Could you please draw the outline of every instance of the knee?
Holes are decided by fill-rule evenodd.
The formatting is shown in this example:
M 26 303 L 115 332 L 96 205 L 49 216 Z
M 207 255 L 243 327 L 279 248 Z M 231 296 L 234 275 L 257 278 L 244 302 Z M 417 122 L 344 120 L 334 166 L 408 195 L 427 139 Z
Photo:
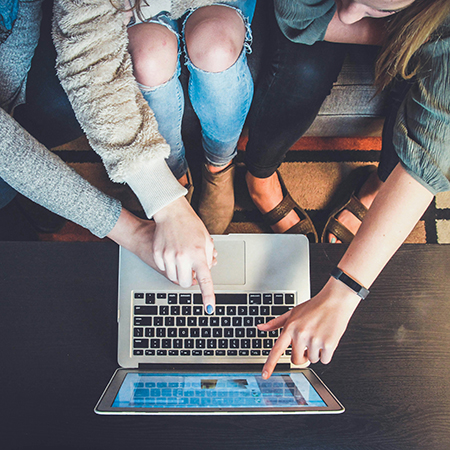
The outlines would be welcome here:
M 149 87 L 154 87 L 163 84 L 171 79 L 176 70 L 178 54 L 178 42 L 176 36 L 169 30 L 161 25 L 153 24 L 140 24 L 129 29 L 129 51 L 132 57 L 134 74 L 138 82 Z
M 246 33 L 245 26 L 242 19 L 233 9 L 221 6 L 212 6 L 200 9 L 190 17 L 186 25 L 186 44 L 187 52 L 192 63 L 198 68 L 208 72 L 221 72 L 232 66 L 236 61 L 242 51 Z M 201 10 L 208 10 L 208 14 L 195 15 L 204 11 Z

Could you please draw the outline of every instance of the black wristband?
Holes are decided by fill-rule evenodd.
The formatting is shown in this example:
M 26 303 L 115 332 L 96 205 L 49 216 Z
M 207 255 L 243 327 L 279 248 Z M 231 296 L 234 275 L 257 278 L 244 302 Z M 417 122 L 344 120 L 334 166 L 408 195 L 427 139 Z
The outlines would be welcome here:
M 360 298 L 364 300 L 367 296 L 369 294 L 369 290 L 365 288 L 337 267 L 335 267 L 331 272 L 331 276 L 338 280 L 342 282 L 355 292 Z

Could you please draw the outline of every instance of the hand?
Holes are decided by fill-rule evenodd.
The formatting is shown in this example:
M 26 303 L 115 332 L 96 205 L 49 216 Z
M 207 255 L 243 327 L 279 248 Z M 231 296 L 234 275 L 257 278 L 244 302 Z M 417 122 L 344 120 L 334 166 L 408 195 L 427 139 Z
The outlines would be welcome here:
M 320 293 L 310 300 L 295 307 L 288 312 L 264 324 L 257 325 L 261 331 L 270 331 L 283 327 L 283 331 L 275 343 L 263 368 L 262 376 L 265 380 L 270 377 L 280 357 L 291 343 L 292 345 L 292 353 L 291 360 L 293 364 L 300 365 L 310 362 L 315 363 L 320 360 L 325 364 L 329 363 L 354 311 L 361 299 L 344 285 L 340 286 L 336 280 L 331 279 Z
M 213 284 L 210 269 L 216 262 L 216 254 L 213 241 L 201 220 L 200 220 L 183 196 L 165 207 L 154 215 L 156 226 L 153 247 L 153 254 L 156 266 L 172 281 L 183 287 L 189 287 L 197 281 L 201 290 L 206 313 L 214 312 L 215 300 Z

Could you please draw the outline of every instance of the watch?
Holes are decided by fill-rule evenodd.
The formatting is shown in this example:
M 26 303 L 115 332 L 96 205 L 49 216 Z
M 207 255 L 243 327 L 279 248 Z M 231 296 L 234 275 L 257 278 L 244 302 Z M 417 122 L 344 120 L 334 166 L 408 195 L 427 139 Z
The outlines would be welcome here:
M 370 291 L 357 282 L 336 266 L 331 272 L 331 276 L 338 280 L 342 282 L 355 292 L 361 299 L 365 299 Z

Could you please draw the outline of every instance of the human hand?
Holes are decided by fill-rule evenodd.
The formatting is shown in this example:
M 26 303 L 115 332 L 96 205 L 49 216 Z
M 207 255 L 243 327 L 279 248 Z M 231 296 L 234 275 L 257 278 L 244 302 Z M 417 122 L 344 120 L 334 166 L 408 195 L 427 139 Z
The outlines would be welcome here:
M 203 223 L 198 217 L 183 196 L 165 207 L 154 215 L 156 226 L 153 247 L 153 255 L 156 266 L 166 274 L 167 278 L 183 287 L 189 287 L 197 281 L 201 291 L 206 312 L 210 314 L 214 311 L 215 301 L 213 284 L 210 269 L 216 262 L 216 254 L 213 241 Z
M 320 361 L 325 364 L 329 363 L 354 311 L 359 303 L 360 298 L 341 283 L 331 278 L 321 292 L 310 300 L 295 307 L 286 313 L 264 324 L 257 325 L 261 331 L 269 331 L 284 328 L 272 349 L 263 368 L 262 376 L 265 380 L 270 377 L 280 357 L 288 347 L 292 343 L 292 353 L 291 360 L 293 364 L 302 365 L 309 361 L 313 363 Z

